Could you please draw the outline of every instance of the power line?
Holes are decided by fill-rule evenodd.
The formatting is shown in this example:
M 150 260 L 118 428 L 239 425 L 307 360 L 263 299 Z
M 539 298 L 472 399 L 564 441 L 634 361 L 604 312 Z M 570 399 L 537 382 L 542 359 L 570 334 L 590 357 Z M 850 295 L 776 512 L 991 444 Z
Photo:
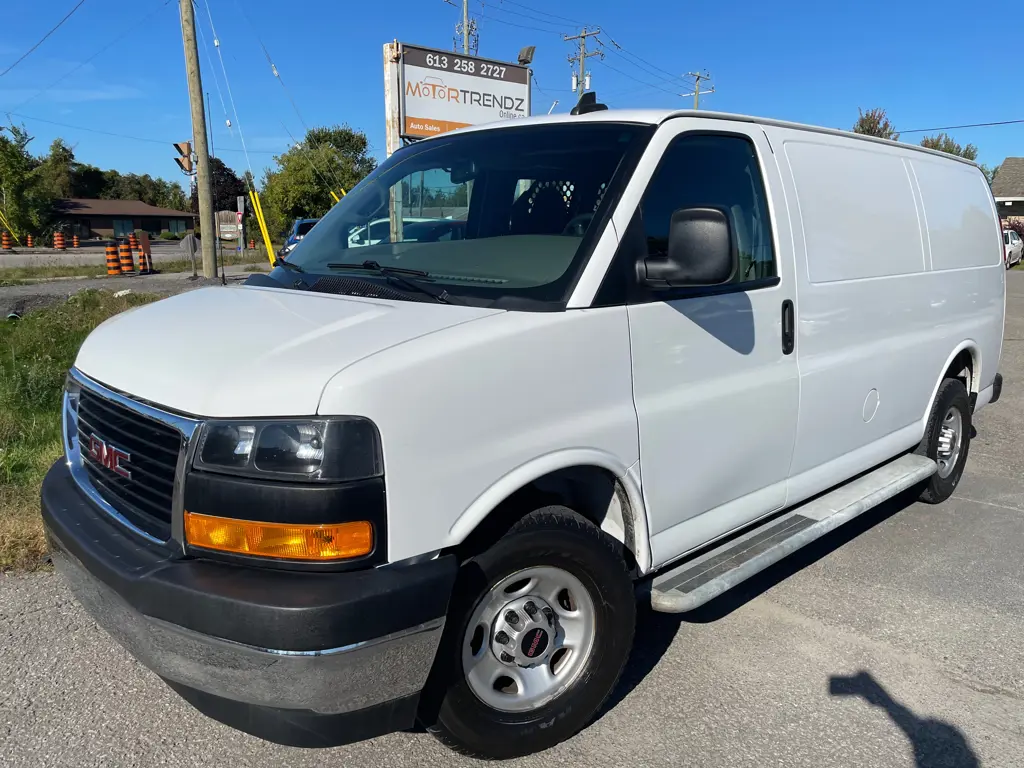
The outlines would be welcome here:
M 538 27 L 521 24 L 509 21 L 480 12 L 478 15 L 482 18 L 486 19 L 510 26 L 534 31 L 562 36 L 562 33 L 552 29 L 545 29 Z
M 519 17 L 524 18 L 543 24 L 548 24 L 559 28 L 562 30 L 569 28 L 574 28 L 576 25 L 567 24 L 563 22 L 549 21 L 516 11 L 507 9 L 498 4 L 484 2 L 484 0 L 479 0 L 480 8 L 488 8 L 502 13 L 509 14 Z
M 89 57 L 80 63 L 21 103 L 14 107 L 15 111 L 22 108 L 69 77 L 83 67 L 90 63 L 101 54 L 118 43 L 137 27 L 143 25 L 159 11 L 170 4 L 171 0 L 164 0 L 158 6 L 154 8 L 145 16 L 138 21 L 127 27 L 118 35 L 108 42 Z
M 85 0 L 81 0 L 52 28 L 24 54 L 2 72 L 0 72 L 0 77 L 4 76 L 32 53 L 48 38 L 58 29 L 84 4 Z
M 281 85 L 299 120 L 306 132 L 306 138 L 311 149 L 319 150 L 322 145 L 318 145 L 310 136 L 310 130 L 301 113 L 295 100 L 280 74 L 260 36 L 240 5 L 236 0 L 236 4 L 261 48 L 274 76 Z M 321 178 L 328 187 L 336 186 L 344 192 L 344 187 L 334 168 L 328 165 L 326 174 L 322 174 Z M 320 173 L 313 161 L 313 154 L 310 152 L 310 162 L 316 172 Z M 329 173 L 334 182 L 329 182 L 326 177 Z
M 201 25 L 197 25 L 199 36 L 203 46 L 209 68 L 212 73 L 222 110 L 229 133 L 233 136 L 232 126 L 220 85 L 220 81 L 216 71 L 214 59 L 211 54 Z M 210 117 L 210 133 L 212 138 L 212 117 Z M 215 39 L 215 47 L 219 47 L 219 40 Z
M 616 72 L 646 87 L 656 89 L 674 96 L 680 96 L 680 94 L 674 91 L 672 91 L 659 85 L 646 82 L 628 73 L 609 64 L 605 61 L 601 61 L 600 64 L 604 67 Z
M 7 110 L 5 114 L 23 119 L 57 126 L 74 130 L 79 130 L 114 137 L 149 143 L 165 145 L 175 143 L 168 139 L 160 139 L 136 136 L 107 131 L 90 127 L 70 124 L 23 114 Z M 253 154 L 277 154 L 277 151 L 269 150 L 252 150 Z M 243 149 L 227 147 L 222 147 L 221 151 L 241 152 Z
M 921 129 L 905 130 L 899 130 L 898 134 L 923 133 L 970 128 L 997 126 L 1024 123 L 1024 119 L 1013 120 L 989 122 L 941 127 Z
M 606 49 L 611 53 L 631 65 L 639 69 L 648 75 L 655 77 L 661 82 L 666 82 L 672 84 L 686 84 L 682 76 L 672 74 L 655 66 L 650 64 L 631 53 L 606 35 L 609 42 L 613 47 Z M 631 59 L 638 59 L 643 65 L 639 64 Z
M 568 22 L 576 27 L 587 25 L 582 22 L 536 9 L 515 0 L 498 0 L 502 4 L 507 3 L 539 15 L 557 19 Z

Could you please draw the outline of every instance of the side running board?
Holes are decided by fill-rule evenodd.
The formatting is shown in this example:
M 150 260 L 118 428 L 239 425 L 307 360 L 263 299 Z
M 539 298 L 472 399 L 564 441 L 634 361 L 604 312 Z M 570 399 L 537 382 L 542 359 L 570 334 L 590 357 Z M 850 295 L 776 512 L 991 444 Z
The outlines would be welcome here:
M 693 610 L 873 507 L 928 478 L 938 470 L 935 462 L 925 456 L 905 455 L 897 459 L 797 507 L 761 526 L 757 527 L 726 543 L 655 577 L 649 591 L 653 610 L 669 613 L 680 613 Z

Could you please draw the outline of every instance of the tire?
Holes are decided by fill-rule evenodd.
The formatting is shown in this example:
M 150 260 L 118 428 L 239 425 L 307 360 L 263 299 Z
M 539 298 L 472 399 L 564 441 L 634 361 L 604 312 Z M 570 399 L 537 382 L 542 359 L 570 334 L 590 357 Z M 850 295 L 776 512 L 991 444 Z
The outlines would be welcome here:
M 618 545 L 586 519 L 564 506 L 546 506 L 527 515 L 490 548 L 465 562 L 457 579 L 442 641 L 424 694 L 420 717 L 429 732 L 450 748 L 470 756 L 491 759 L 518 757 L 547 749 L 577 733 L 594 718 L 616 685 L 631 650 L 636 620 L 636 601 L 632 581 Z M 557 612 L 547 625 L 552 632 L 542 638 L 528 623 L 550 615 Z M 572 585 L 555 600 L 545 601 L 540 595 L 550 595 L 559 578 Z M 512 639 L 502 630 L 517 626 L 524 630 Z M 537 700 L 529 697 L 531 689 L 548 692 Z M 514 677 L 497 677 L 488 690 L 487 679 L 507 672 Z M 526 658 L 535 651 L 543 663 L 535 664 Z M 531 613 L 521 599 L 538 602 Z M 512 612 L 518 624 L 503 623 Z M 491 619 L 487 618 L 496 605 L 501 605 Z M 515 650 L 514 659 L 503 650 Z
M 923 486 L 919 499 L 924 503 L 937 504 L 949 498 L 955 490 L 963 473 L 969 451 L 972 427 L 972 416 L 969 397 L 964 384 L 958 379 L 946 378 L 940 385 L 929 419 L 924 438 L 914 453 L 934 459 L 940 468 Z M 944 439 L 944 426 L 955 434 L 955 447 L 948 449 Z

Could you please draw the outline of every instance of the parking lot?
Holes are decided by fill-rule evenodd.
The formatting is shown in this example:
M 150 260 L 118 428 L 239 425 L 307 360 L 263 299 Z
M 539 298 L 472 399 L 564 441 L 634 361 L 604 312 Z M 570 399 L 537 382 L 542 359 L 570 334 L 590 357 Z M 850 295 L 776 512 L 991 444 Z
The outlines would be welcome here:
M 513 765 L 646 766 L 851 766 L 920 767 L 1021 766 L 1024 762 L 1024 483 L 1024 270 L 1008 272 L 1006 333 L 1001 368 L 1005 380 L 1002 400 L 979 415 L 967 469 L 955 498 L 940 506 L 924 506 L 903 498 L 872 511 L 696 613 L 684 616 L 644 615 L 632 659 L 610 706 L 587 730 L 551 752 L 519 761 Z M 332 750 L 306 751 L 269 744 L 200 716 L 118 646 L 78 608 L 55 574 L 0 576 L 0 761 L 6 766 L 312 766 L 386 767 L 472 763 L 447 752 L 426 733 L 404 733 Z

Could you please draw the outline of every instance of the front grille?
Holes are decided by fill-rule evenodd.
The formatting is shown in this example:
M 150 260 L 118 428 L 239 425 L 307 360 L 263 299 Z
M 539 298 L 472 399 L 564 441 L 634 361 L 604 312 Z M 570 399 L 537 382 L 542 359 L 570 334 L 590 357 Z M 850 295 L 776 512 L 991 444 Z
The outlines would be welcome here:
M 178 458 L 183 446 L 182 435 L 177 429 L 98 396 L 83 388 L 79 399 L 78 424 L 82 463 L 90 481 L 103 498 L 129 522 L 148 534 L 162 540 L 170 539 L 173 486 Z M 130 456 L 121 464 L 131 475 L 130 479 L 117 474 L 89 455 L 92 435 L 109 447 L 114 446 Z

